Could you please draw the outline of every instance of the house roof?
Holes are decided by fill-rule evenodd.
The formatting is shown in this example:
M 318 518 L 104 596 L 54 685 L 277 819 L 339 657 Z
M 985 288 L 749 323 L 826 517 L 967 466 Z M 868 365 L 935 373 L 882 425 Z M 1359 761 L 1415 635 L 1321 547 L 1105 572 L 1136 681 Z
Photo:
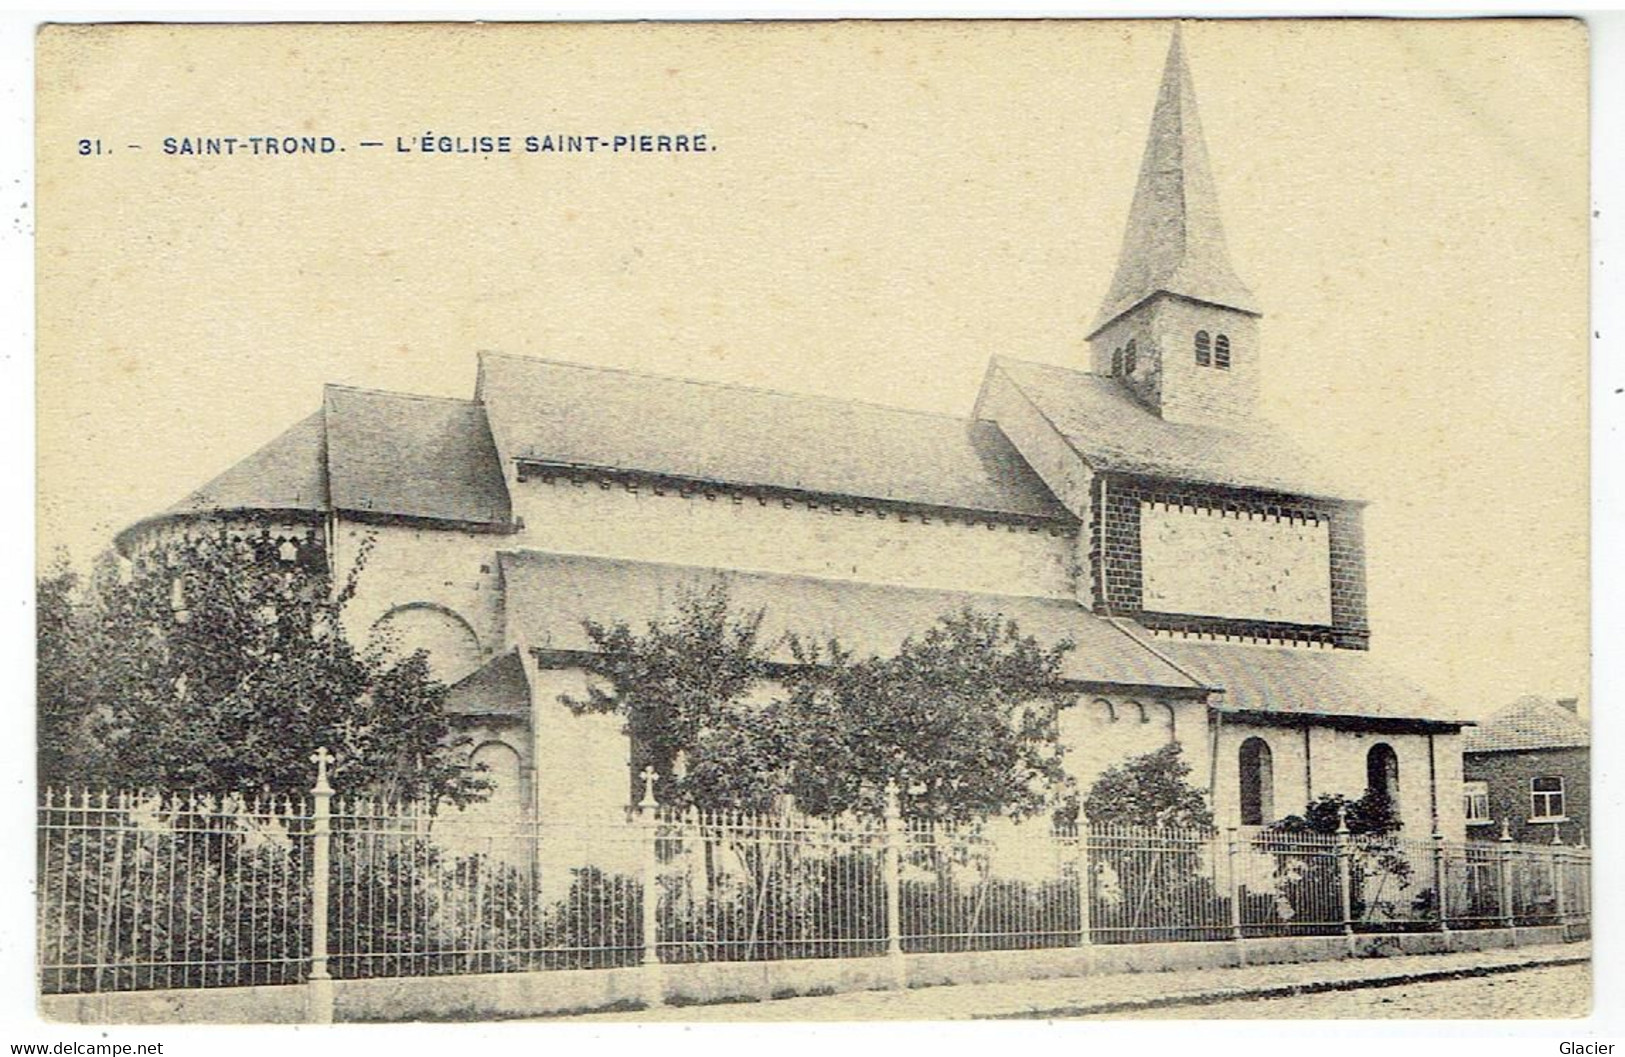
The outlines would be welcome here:
M 1223 693 L 1213 706 L 1221 711 L 1266 713 L 1276 715 L 1425 721 L 1453 725 L 1469 722 L 1452 718 L 1438 700 L 1391 672 L 1364 651 L 1279 647 L 1155 637 L 1131 624 L 1134 634 L 1193 680 Z
M 1049 519 L 1070 517 L 993 423 L 858 402 L 691 381 L 486 352 L 481 356 L 478 398 L 485 406 L 502 460 L 647 473 L 731 485 L 779 488 L 820 494 Z
M 764 611 L 763 634 L 770 641 L 793 633 L 822 645 L 832 636 L 857 655 L 890 655 L 908 636 L 923 633 L 941 617 L 969 608 L 1015 620 L 1021 632 L 1049 645 L 1067 638 L 1076 644 L 1063 663 L 1064 677 L 1077 682 L 1199 690 L 1199 685 L 1117 626 L 1066 600 L 923 589 L 807 577 L 519 550 L 500 553 L 511 639 L 517 637 L 537 648 L 589 652 L 593 647 L 582 626 L 585 619 L 604 624 L 624 621 L 637 628 L 672 612 L 686 591 L 703 590 L 718 582 L 727 588 L 731 602 L 744 612 Z M 773 659 L 788 662 L 794 659 L 787 643 L 779 642 Z
M 1352 499 L 1302 449 L 1260 422 L 1243 431 L 1167 421 L 1139 404 L 1118 380 L 1086 372 L 998 356 L 990 369 L 1002 372 L 1079 455 L 1096 470 L 1325 498 Z
M 1119 260 L 1112 284 L 1092 331 L 1096 331 L 1132 307 L 1160 291 L 1258 314 L 1255 297 L 1234 271 L 1226 247 L 1209 159 L 1198 118 L 1193 85 L 1177 27 L 1169 48 Z
M 327 464 L 332 506 L 337 510 L 490 525 L 506 524 L 511 518 L 508 494 L 483 410 L 472 401 L 407 395 L 330 385 L 325 390 L 324 414 L 327 436 Z
M 1468 753 L 1590 747 L 1590 726 L 1568 709 L 1542 698 L 1528 696 L 1499 711 L 1467 734 L 1463 751 Z

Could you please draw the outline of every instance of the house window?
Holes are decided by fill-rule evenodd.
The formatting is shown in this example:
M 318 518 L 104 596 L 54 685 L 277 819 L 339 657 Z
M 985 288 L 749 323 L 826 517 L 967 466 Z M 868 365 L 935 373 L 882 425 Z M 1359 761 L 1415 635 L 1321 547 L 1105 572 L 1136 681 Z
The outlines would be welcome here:
M 1490 815 L 1487 781 L 1466 781 L 1463 785 L 1464 805 L 1464 819 L 1468 825 L 1484 825 L 1492 823 Z
M 1271 754 L 1266 741 L 1253 736 L 1242 744 L 1239 755 L 1240 777 L 1240 820 L 1242 825 L 1257 826 L 1273 819 L 1273 779 Z
M 1230 344 L 1227 335 L 1220 334 L 1215 340 L 1214 351 L 1214 365 L 1220 369 L 1229 369 L 1231 363 Z
M 1564 786 L 1562 776 L 1542 776 L 1531 779 L 1531 802 L 1530 821 L 1558 821 L 1565 819 Z
M 1205 331 L 1198 331 L 1195 337 L 1195 361 L 1198 366 L 1211 366 L 1211 342 L 1210 335 Z
M 1136 346 L 1135 341 L 1131 339 L 1126 345 L 1124 349 L 1124 375 L 1132 375 L 1136 367 Z

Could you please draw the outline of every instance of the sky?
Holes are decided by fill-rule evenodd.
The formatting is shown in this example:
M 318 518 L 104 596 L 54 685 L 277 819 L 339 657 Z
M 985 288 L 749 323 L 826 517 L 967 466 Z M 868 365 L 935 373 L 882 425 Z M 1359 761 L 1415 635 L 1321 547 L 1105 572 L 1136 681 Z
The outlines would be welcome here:
M 318 407 L 324 382 L 469 397 L 482 348 L 966 414 L 991 354 L 1078 367 L 1115 263 L 1169 33 L 1164 23 L 1030 23 L 829 26 L 516 27 L 136 30 L 41 40 L 37 224 L 39 553 L 89 560 L 119 528 L 172 502 Z M 1587 136 L 1585 35 L 1575 22 L 1393 23 L 1187 22 L 1184 35 L 1232 256 L 1263 307 L 1264 413 L 1365 497 L 1373 652 L 1465 715 L 1482 715 L 1522 694 L 1587 694 Z M 694 155 L 432 155 L 396 151 L 396 137 L 704 131 L 716 150 Z M 291 158 L 165 156 L 165 136 L 333 135 L 345 154 Z M 103 141 L 103 155 L 80 156 L 79 140 Z

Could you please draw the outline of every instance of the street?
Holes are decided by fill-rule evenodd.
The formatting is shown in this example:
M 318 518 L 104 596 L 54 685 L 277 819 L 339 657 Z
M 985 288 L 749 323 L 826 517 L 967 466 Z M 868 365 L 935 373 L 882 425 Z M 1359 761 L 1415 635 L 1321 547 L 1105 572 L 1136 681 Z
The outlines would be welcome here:
M 1079 1019 L 1411 1019 L 1578 1018 L 1589 1014 L 1593 995 L 1590 965 L 1565 965 L 1537 968 L 1473 978 L 1424 982 L 1269 999 L 1245 999 L 1208 1004 L 1166 1007 L 1154 1010 L 1089 1016 Z

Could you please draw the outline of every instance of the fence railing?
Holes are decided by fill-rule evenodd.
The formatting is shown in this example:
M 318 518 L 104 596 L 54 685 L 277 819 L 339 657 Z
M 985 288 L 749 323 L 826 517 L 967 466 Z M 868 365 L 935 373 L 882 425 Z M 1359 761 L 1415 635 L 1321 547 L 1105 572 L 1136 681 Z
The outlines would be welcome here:
M 1584 848 L 1277 832 L 1265 829 L 1170 831 L 1095 824 L 930 824 L 897 817 L 826 819 L 670 810 L 651 805 L 568 824 L 497 818 L 478 812 L 329 797 L 258 800 L 47 792 L 40 805 L 38 922 L 41 990 L 62 993 L 230 986 L 319 980 L 816 958 L 889 957 L 923 953 L 1556 924 L 1582 929 L 1590 923 L 1589 852 Z

